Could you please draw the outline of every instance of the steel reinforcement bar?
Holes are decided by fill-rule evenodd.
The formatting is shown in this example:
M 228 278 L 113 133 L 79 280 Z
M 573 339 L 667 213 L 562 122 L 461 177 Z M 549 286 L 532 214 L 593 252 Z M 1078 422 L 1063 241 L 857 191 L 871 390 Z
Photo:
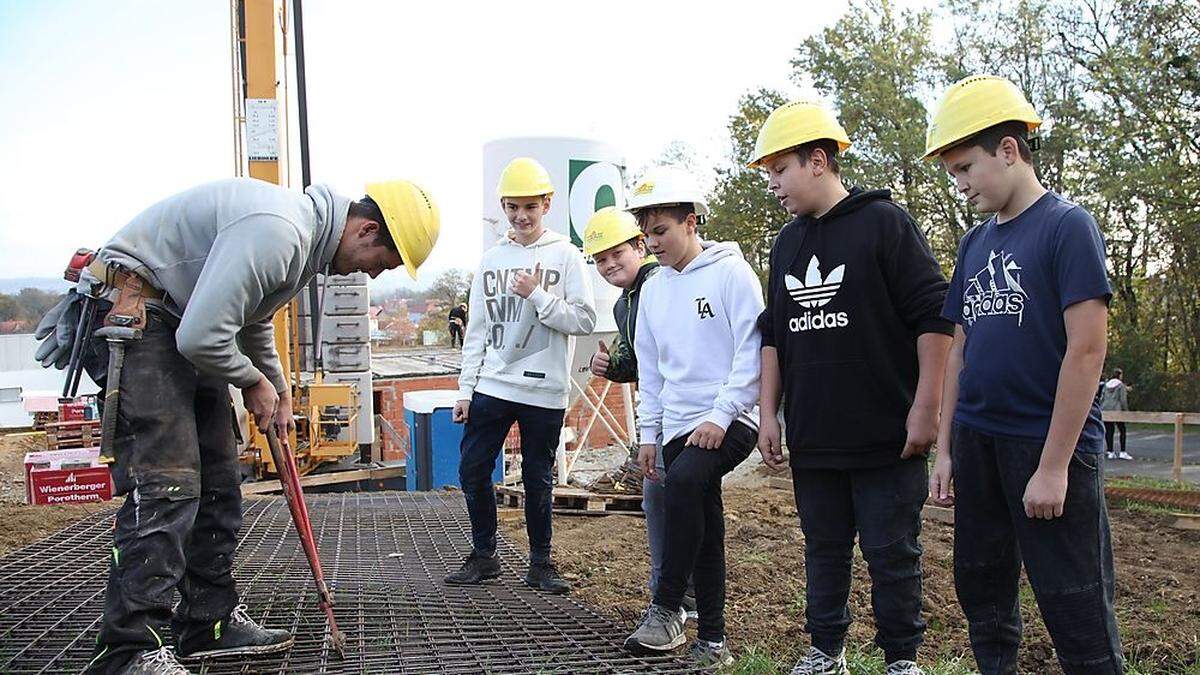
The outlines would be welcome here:
M 346 659 L 340 660 L 327 642 L 325 619 L 319 609 L 309 570 L 282 498 L 248 499 L 235 568 L 242 599 L 251 615 L 266 625 L 292 630 L 296 644 L 288 653 L 270 656 L 184 662 L 197 673 L 683 673 L 697 670 L 688 661 L 676 658 L 634 658 L 620 648 L 627 630 L 570 597 L 544 594 L 524 586 L 525 557 L 501 537 L 502 578 L 478 587 L 447 587 L 441 578 L 459 565 L 470 534 L 462 496 L 443 493 L 361 493 L 308 496 L 310 512 L 326 575 L 334 592 L 336 620 L 348 639 Z M 78 673 L 87 663 L 96 637 L 109 565 L 112 511 L 88 517 L 42 541 L 0 558 L 0 673 Z

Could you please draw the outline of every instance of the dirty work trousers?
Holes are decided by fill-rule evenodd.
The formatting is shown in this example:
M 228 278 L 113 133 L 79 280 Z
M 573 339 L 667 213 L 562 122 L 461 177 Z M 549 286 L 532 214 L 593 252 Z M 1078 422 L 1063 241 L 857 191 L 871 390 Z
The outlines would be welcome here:
M 723 477 L 744 461 L 757 442 L 757 432 L 746 424 L 735 421 L 729 425 L 721 445 L 714 451 L 686 444 L 690 431 L 665 444 L 663 454 L 667 470 L 665 483 L 666 527 L 663 567 L 653 603 L 671 610 L 680 609 L 690 575 L 694 583 L 698 616 L 698 638 L 716 642 L 724 639 L 724 613 L 726 570 L 724 540 L 725 529 L 721 489 Z
M 112 470 L 115 495 L 125 495 L 124 505 L 117 511 L 103 617 L 90 673 L 117 672 L 136 652 L 169 645 L 168 625 L 178 641 L 211 629 L 216 622 L 228 618 L 238 601 L 232 572 L 233 558 L 242 519 L 239 466 L 233 430 L 233 412 L 226 382 L 200 374 L 176 349 L 174 319 L 150 310 L 142 340 L 127 343 L 121 381 Z M 107 344 L 93 337 L 85 364 L 103 392 L 106 380 Z M 177 588 L 182 599 L 173 615 L 173 594 Z
M 853 469 L 793 469 L 795 499 L 805 541 L 806 597 L 806 632 L 810 633 L 813 645 L 830 655 L 840 653 L 851 619 L 847 608 L 851 582 L 853 549 L 856 535 L 870 575 L 872 609 L 877 630 L 875 642 L 883 650 L 887 661 L 914 660 L 926 626 L 920 615 L 922 594 L 920 555 L 921 509 L 928 493 L 926 458 L 919 457 L 880 467 Z
M 1116 675 L 1123 672 L 1123 659 L 1114 611 L 1114 568 L 1100 457 L 1098 453 L 1075 451 L 1068 466 L 1068 482 L 1062 517 L 1046 520 L 1028 518 L 1022 502 L 1025 490 L 1040 461 L 1043 442 L 994 436 L 957 424 L 953 428 L 952 445 L 955 488 L 955 523 L 954 568 L 956 592 L 969 626 L 969 637 L 979 670 L 985 675 L 1016 675 L 1022 631 L 1019 594 L 1019 581 L 1022 562 L 1065 675 Z
M 472 531 L 472 544 L 475 552 L 490 557 L 496 552 L 497 510 L 492 474 L 508 432 L 515 421 L 520 431 L 522 480 L 525 493 L 525 513 L 531 564 L 550 562 L 552 528 L 551 515 L 553 478 L 552 474 L 565 413 L 565 409 L 550 409 L 506 400 L 475 392 L 472 398 L 460 448 L 459 478 L 467 505 Z

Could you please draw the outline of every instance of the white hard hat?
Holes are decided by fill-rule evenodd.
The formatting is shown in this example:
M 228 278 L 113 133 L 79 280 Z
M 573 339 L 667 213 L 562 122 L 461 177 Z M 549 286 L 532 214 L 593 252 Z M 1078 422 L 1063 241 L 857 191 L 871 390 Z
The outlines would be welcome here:
M 628 196 L 627 210 L 634 212 L 646 208 L 691 203 L 697 216 L 706 216 L 709 212 L 705 197 L 693 177 L 686 172 L 675 167 L 662 166 L 649 169 L 634 185 Z

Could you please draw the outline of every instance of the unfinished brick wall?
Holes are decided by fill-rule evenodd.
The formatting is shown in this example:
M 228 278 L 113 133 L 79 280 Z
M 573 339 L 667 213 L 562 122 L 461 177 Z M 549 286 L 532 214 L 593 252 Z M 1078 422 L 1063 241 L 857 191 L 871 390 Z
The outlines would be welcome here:
M 374 389 L 377 395 L 376 413 L 384 417 L 395 429 L 399 442 L 386 431 L 379 432 L 378 436 L 384 461 L 397 461 L 405 458 L 408 446 L 408 429 L 404 416 L 403 396 L 404 392 L 435 389 L 457 389 L 457 375 L 374 380 Z M 609 422 L 624 438 L 627 434 L 621 387 L 614 383 L 610 388 L 605 400 L 612 417 Z M 580 434 L 591 415 L 591 409 L 579 400 L 567 413 L 565 424 L 575 428 Z M 602 447 L 615 442 L 610 432 L 597 420 L 589 433 L 588 442 L 589 447 Z M 505 447 L 519 447 L 519 433 L 514 425 L 506 440 Z M 592 378 L 590 386 L 597 395 L 603 390 L 605 381 L 599 378 Z

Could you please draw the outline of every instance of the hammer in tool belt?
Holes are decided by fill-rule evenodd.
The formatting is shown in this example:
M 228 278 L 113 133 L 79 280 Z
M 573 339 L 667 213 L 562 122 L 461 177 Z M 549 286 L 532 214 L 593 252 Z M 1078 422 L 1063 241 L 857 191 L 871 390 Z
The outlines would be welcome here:
M 95 332 L 95 336 L 106 340 L 109 348 L 109 362 L 107 374 L 101 423 L 101 439 L 100 462 L 110 463 L 116 459 L 113 449 L 119 403 L 120 383 L 127 343 L 141 339 L 146 325 L 146 298 L 162 298 L 161 292 L 148 286 L 140 276 L 116 266 L 97 270 L 97 276 L 115 286 L 118 290 L 114 305 L 105 318 L 104 326 Z

